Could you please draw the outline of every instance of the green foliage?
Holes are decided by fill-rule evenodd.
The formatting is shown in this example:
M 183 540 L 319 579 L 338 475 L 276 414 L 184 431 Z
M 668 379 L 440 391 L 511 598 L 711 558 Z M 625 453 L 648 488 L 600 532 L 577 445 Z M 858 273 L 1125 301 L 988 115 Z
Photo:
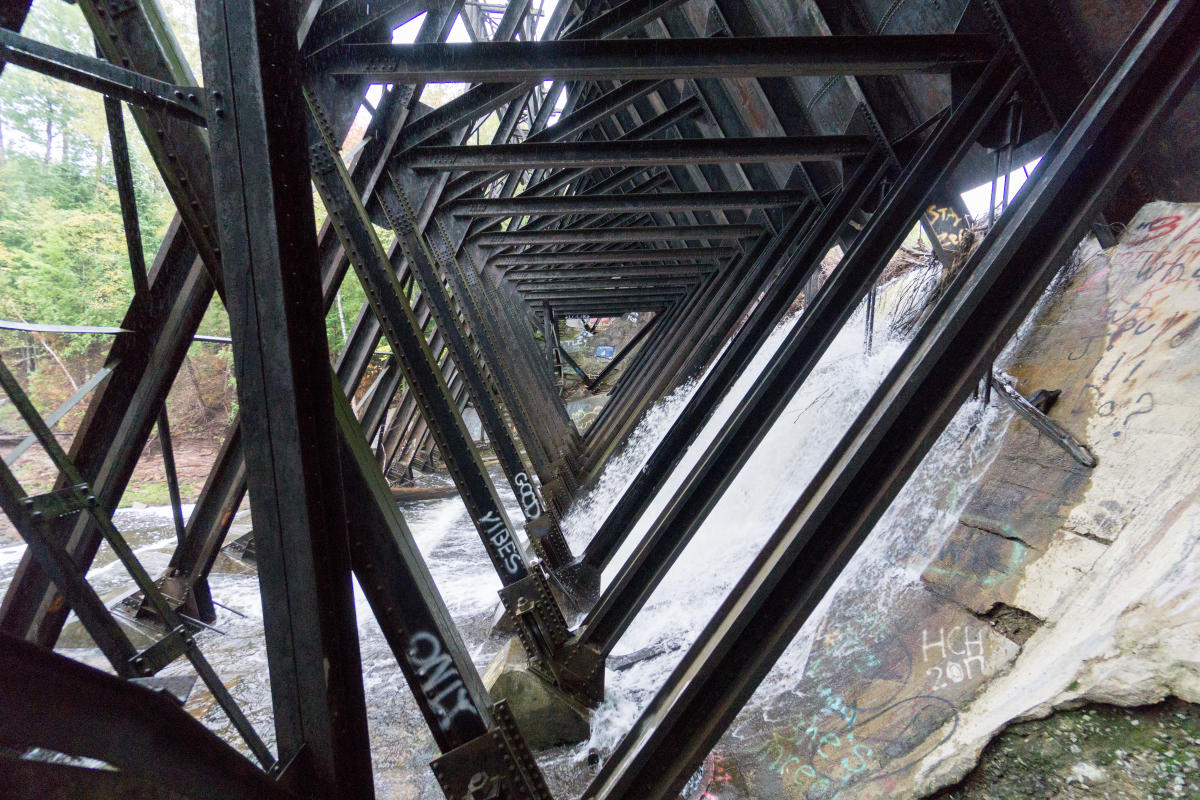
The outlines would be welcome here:
M 4 136 L 0 160 L 0 316 L 51 324 L 119 325 L 132 295 L 132 283 L 101 98 L 95 93 L 12 66 L 0 78 L 0 123 Z M 133 149 L 134 178 L 144 250 L 151 259 L 174 209 L 131 124 L 127 124 Z M 34 39 L 78 52 L 92 53 L 92 37 L 77 7 L 59 3 L 36 3 L 22 32 Z M 61 355 L 80 355 L 100 344 L 96 336 L 64 339 Z
M 119 326 L 133 295 L 131 270 L 117 192 L 102 98 L 99 94 L 10 65 L 0 74 L 0 318 L 51 324 Z M 72 381 L 81 381 L 101 365 L 113 339 L 109 336 L 52 335 L 36 336 L 12 333 L 0 339 L 6 361 L 24 368 L 34 400 L 43 408 L 51 408 L 73 391 Z M 126 120 L 143 249 L 151 263 L 175 209 L 128 114 Z M 45 1 L 35 3 L 21 33 L 39 41 L 80 53 L 94 53 L 93 37 L 77 5 Z M 207 327 L 222 328 L 220 321 Z
M 0 75 L 0 318 L 50 324 L 120 326 L 134 292 L 101 95 L 9 64 Z M 0 332 L 0 355 L 20 373 L 37 405 L 45 411 L 55 407 L 104 362 L 113 337 L 98 335 L 40 335 Z M 195 343 L 167 401 L 174 428 L 192 433 L 222 428 L 237 412 L 232 348 L 218 344 Z M 127 109 L 125 119 L 144 255 L 149 269 L 175 210 L 173 203 Z M 36 0 L 21 33 L 29 38 L 79 53 L 94 53 L 93 36 L 78 6 L 54 0 Z M 366 295 L 351 271 L 326 322 L 331 354 L 341 351 Z M 200 75 L 194 0 L 157 0 L 193 74 Z M 201 334 L 229 336 L 229 320 L 220 302 L 213 302 L 198 329 Z M 87 404 L 81 404 L 61 426 L 70 428 Z M 319 200 L 314 204 L 318 222 L 325 218 Z M 379 230 L 386 247 L 392 232 Z

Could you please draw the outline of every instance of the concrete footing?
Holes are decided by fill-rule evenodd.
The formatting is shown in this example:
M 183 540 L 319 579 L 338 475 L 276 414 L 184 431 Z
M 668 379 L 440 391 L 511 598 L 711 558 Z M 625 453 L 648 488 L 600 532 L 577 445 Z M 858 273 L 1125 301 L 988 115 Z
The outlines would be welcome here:
M 559 745 L 576 743 L 586 740 L 590 734 L 589 710 L 558 689 L 530 666 L 526 652 L 518 639 L 513 637 L 495 658 L 482 679 L 493 700 L 506 699 L 530 748 L 536 751 Z

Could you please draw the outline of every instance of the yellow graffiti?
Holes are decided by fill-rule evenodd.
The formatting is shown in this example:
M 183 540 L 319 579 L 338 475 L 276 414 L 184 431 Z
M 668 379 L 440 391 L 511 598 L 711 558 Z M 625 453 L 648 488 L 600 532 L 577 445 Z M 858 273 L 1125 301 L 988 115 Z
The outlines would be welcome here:
M 939 244 L 948 248 L 958 247 L 963 243 L 964 229 L 963 219 L 951 207 L 942 207 L 932 203 L 925 211 L 927 219 L 937 236 Z

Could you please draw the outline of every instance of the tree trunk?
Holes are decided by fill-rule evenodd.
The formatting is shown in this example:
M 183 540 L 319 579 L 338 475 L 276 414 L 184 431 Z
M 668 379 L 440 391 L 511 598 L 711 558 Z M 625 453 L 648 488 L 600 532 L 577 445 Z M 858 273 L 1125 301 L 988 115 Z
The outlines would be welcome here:
M 64 362 L 50 345 L 46 338 L 39 332 L 31 332 L 33 336 L 49 354 L 58 365 L 68 380 L 72 387 L 73 391 L 78 391 L 79 386 Z M 28 320 L 18 313 L 18 317 L 23 323 L 28 324 Z
M 52 118 L 48 116 L 46 120 L 46 143 L 43 164 L 44 169 L 48 169 L 51 159 L 51 150 L 53 135 L 53 122 Z

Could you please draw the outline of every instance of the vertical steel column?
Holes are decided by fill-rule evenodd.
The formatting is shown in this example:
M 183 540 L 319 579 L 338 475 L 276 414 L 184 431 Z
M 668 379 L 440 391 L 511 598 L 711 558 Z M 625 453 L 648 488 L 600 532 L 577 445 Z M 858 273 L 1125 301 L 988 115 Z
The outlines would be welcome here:
M 142 243 L 138 213 L 121 105 L 114 97 L 104 96 L 103 100 L 125 237 L 135 295 L 149 293 L 149 286 Z M 168 491 L 178 543 L 182 543 L 186 534 L 167 410 L 164 404 L 158 415 L 157 426 Z
M 221 251 L 244 431 L 243 448 L 252 507 L 280 763 L 292 762 L 307 788 L 323 798 L 373 798 L 373 785 L 339 462 L 324 323 L 305 139 L 296 135 L 305 125 L 295 34 L 297 23 L 288 4 L 268 4 L 245 0 L 215 0 L 198 4 L 200 38 L 210 107 L 210 132 Z
M 554 339 L 554 330 L 555 322 L 551 302 L 547 301 L 543 305 L 543 331 L 545 350 L 545 355 L 549 368 L 553 371 L 555 366 Z

